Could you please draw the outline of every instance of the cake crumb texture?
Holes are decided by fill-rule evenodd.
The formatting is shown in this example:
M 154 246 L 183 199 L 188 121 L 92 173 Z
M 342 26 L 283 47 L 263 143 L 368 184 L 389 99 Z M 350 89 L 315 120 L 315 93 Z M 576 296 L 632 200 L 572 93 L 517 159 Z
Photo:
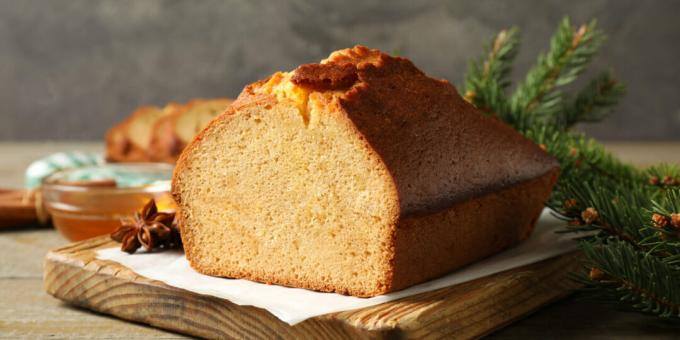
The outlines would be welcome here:
M 179 220 L 187 258 L 197 271 L 207 274 L 366 297 L 401 289 L 445 274 L 458 267 L 500 251 L 528 237 L 556 179 L 558 171 L 557 161 L 504 123 L 483 114 L 461 98 L 449 82 L 428 77 L 405 58 L 391 57 L 377 50 L 359 46 L 334 52 L 319 64 L 305 64 L 290 72 L 278 72 L 266 79 L 247 86 L 236 101 L 193 140 L 178 159 L 173 182 L 173 194 L 179 206 Z

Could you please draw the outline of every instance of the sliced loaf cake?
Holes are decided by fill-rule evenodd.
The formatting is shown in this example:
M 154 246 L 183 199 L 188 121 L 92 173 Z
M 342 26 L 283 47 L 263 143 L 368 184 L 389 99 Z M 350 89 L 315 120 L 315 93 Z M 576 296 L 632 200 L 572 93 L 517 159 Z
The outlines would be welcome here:
M 304 65 L 289 73 L 279 73 L 246 87 L 229 109 L 206 127 L 180 155 L 173 181 L 173 193 L 180 210 L 180 225 L 187 258 L 197 271 L 208 274 L 366 297 L 394 291 L 446 274 L 456 268 L 498 252 L 528 237 L 558 174 L 558 162 L 505 124 L 480 112 L 461 98 L 451 83 L 426 76 L 407 59 L 389 56 L 378 51 L 359 46 L 335 52 L 321 63 Z
M 194 99 L 185 104 L 170 102 L 163 109 L 153 106 L 141 106 L 122 122 L 108 130 L 106 137 L 106 160 L 113 162 L 158 162 L 175 163 L 183 148 L 214 118 L 225 110 L 232 100 L 224 98 L 216 99 Z
M 143 106 L 138 108 L 128 117 L 122 122 L 108 130 L 106 137 L 106 157 L 107 161 L 116 162 L 135 162 L 148 161 L 148 149 L 151 141 L 152 129 L 155 123 L 162 117 L 171 113 L 177 104 L 171 103 L 162 109 L 155 106 Z
M 156 121 L 151 132 L 152 135 L 148 151 L 149 160 L 161 162 L 175 163 L 180 154 L 189 142 L 218 115 L 224 112 L 232 100 L 224 98 L 219 99 L 195 99 L 184 105 L 177 105 L 172 112 Z

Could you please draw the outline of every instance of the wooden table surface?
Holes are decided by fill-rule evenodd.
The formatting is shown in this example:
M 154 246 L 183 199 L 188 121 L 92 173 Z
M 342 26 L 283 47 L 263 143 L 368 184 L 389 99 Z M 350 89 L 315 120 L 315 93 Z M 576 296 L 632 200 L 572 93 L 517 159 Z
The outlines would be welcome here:
M 129 339 L 156 338 L 176 339 L 184 336 L 120 320 L 63 304 L 45 293 L 42 284 L 42 262 L 47 250 L 68 243 L 52 229 L 43 228 L 0 230 L 0 338 L 112 338 Z M 570 297 L 546 307 L 492 335 L 491 338 L 530 338 L 570 339 L 574 338 L 611 339 L 631 338 L 668 339 L 679 338 L 680 324 L 661 321 L 653 317 L 616 310 L 615 307 L 590 302 L 577 293 Z M 74 150 L 101 151 L 101 144 L 91 143 L 0 143 L 0 188 L 21 187 L 24 168 L 33 160 L 57 151 Z M 613 152 L 628 161 L 644 166 L 660 161 L 680 164 L 680 143 L 606 143 Z

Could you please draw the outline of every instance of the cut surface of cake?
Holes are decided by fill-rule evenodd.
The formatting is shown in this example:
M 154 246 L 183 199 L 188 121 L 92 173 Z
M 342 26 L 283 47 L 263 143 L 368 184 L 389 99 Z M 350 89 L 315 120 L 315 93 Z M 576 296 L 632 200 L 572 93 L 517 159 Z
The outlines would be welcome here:
M 184 105 L 176 105 L 170 114 L 164 116 L 154 123 L 151 133 L 151 138 L 148 153 L 150 160 L 155 161 L 171 163 L 175 163 L 181 152 L 201 130 L 207 126 L 209 122 L 224 111 L 233 100 L 223 98 L 217 99 L 195 99 Z
M 123 121 L 107 131 L 106 140 L 106 160 L 113 162 L 158 162 L 175 163 L 184 148 L 210 121 L 223 112 L 232 100 L 225 98 L 215 99 L 194 99 L 185 104 L 170 102 L 161 109 L 154 106 L 143 106 L 138 108 Z
M 335 52 L 320 63 L 303 65 L 291 72 L 280 72 L 246 87 L 236 101 L 193 140 L 178 159 L 173 181 L 173 194 L 179 206 L 179 222 L 186 255 L 192 267 L 202 273 L 364 297 L 384 294 L 435 278 L 471 262 L 492 255 L 528 237 L 558 176 L 558 164 L 553 158 L 504 123 L 483 114 L 462 99 L 449 82 L 428 77 L 405 58 L 391 57 L 379 51 L 358 46 Z
M 155 106 L 143 106 L 138 108 L 127 118 L 122 122 L 113 127 L 107 132 L 106 139 L 106 160 L 114 162 L 135 162 L 148 161 L 148 149 L 151 141 L 152 129 L 156 121 L 169 114 L 177 104 L 171 103 L 162 109 Z

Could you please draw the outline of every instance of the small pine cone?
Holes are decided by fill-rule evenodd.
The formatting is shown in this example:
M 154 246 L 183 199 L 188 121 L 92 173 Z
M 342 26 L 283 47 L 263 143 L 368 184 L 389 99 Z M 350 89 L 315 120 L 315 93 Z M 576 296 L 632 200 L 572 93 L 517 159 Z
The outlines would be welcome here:
M 564 201 L 562 207 L 567 210 L 573 208 L 577 205 L 577 203 L 576 199 L 572 198 L 573 199 L 568 199 Z
M 680 213 L 675 213 L 671 214 L 671 225 L 675 228 L 680 230 Z
M 599 214 L 596 209 L 592 207 L 588 207 L 588 208 L 584 210 L 581 214 L 581 217 L 586 224 L 592 224 L 598 220 L 599 218 Z
M 662 183 L 665 186 L 674 186 L 678 185 L 678 181 L 676 178 L 669 176 L 664 176 Z
M 590 279 L 596 281 L 601 281 L 607 278 L 607 274 L 599 268 L 594 267 L 592 268 L 591 269 L 589 275 Z
M 649 184 L 651 185 L 658 186 L 660 184 L 660 180 L 658 176 L 651 176 L 649 179 Z
M 663 228 L 667 226 L 669 221 L 667 217 L 663 215 L 655 213 L 654 213 L 651 218 L 653 223 L 656 228 Z

